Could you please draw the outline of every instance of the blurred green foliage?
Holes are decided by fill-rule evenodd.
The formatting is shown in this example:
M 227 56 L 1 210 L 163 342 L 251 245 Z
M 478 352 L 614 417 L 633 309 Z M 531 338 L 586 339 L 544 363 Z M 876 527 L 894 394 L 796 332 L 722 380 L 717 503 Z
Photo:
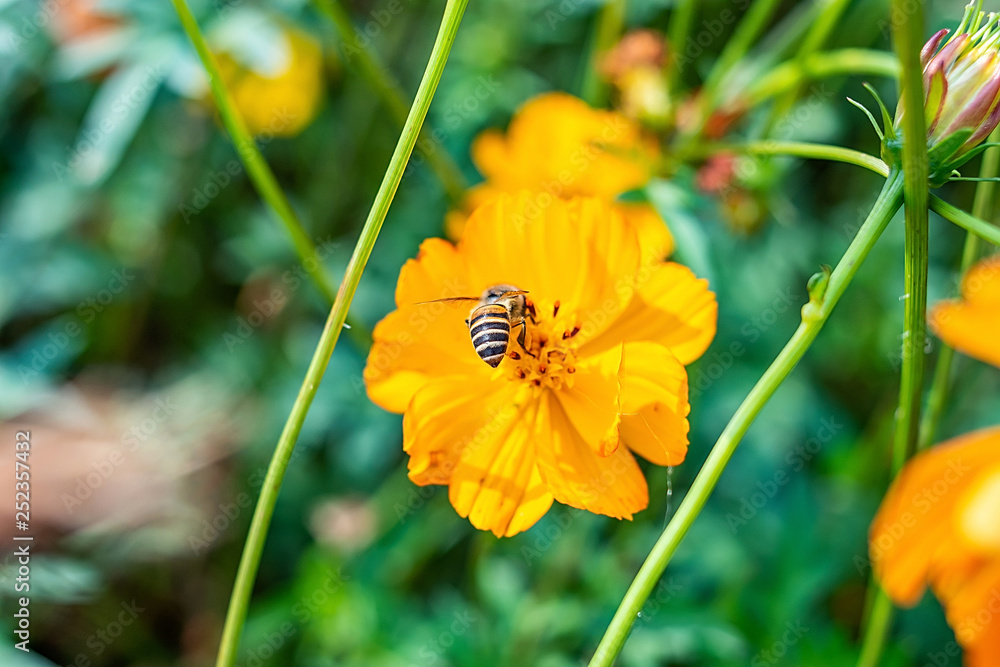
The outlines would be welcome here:
M 236 153 L 198 89 L 199 66 L 168 2 L 100 2 L 119 24 L 114 36 L 68 47 L 39 16 L 70 11 L 66 2 L 0 4 L 0 418 L 10 419 L 45 406 L 56 388 L 84 377 L 144 391 L 168 390 L 197 375 L 214 379 L 190 399 L 212 405 L 228 391 L 238 427 L 232 453 L 210 464 L 214 492 L 206 518 L 164 550 L 139 548 L 125 532 L 55 531 L 34 561 L 33 656 L 0 648 L 3 664 L 210 665 L 250 514 L 241 508 L 208 540 L 200 523 L 255 492 L 321 329 L 327 303 L 306 279 L 287 239 L 240 169 L 221 184 Z M 417 157 L 394 202 L 351 312 L 363 329 L 338 347 L 299 442 L 279 501 L 243 642 L 241 665 L 577 665 L 592 651 L 633 575 L 732 412 L 796 326 L 808 277 L 844 250 L 877 191 L 879 177 L 849 166 L 776 159 L 744 162 L 763 211 L 763 226 L 753 234 L 734 231 L 716 200 L 697 193 L 689 168 L 650 186 L 647 193 L 667 220 L 684 227 L 686 259 L 710 280 L 720 303 L 719 333 L 710 351 L 689 369 L 692 389 L 691 451 L 685 464 L 671 472 L 646 466 L 652 503 L 631 523 L 557 507 L 528 532 L 503 541 L 476 531 L 449 506 L 445 489 L 414 487 L 406 477 L 399 418 L 369 404 L 360 381 L 369 330 L 391 308 L 398 269 L 427 236 L 440 235 L 448 203 L 435 177 Z M 902 281 L 902 226 L 895 223 L 866 264 L 814 349 L 754 425 L 645 610 L 620 659 L 620 665 L 853 665 L 867 574 L 865 531 L 887 482 L 890 423 L 897 393 Z M 192 2 L 209 37 L 230 22 L 262 16 L 300 28 L 322 41 L 328 87 L 318 116 L 298 137 L 262 142 L 262 149 L 335 278 L 341 275 L 398 133 L 391 116 L 338 52 L 334 30 L 305 0 Z M 598 3 L 592 0 L 472 2 L 428 120 L 471 183 L 479 179 L 467 153 L 472 138 L 485 127 L 503 126 L 520 103 L 546 89 L 579 91 Z M 382 2 L 351 2 L 347 10 L 408 92 L 416 88 L 442 4 L 408 0 L 387 20 Z M 783 139 L 823 141 L 875 152 L 878 145 L 866 120 L 843 99 L 864 96 L 858 77 L 810 83 L 778 131 Z M 986 424 L 1000 407 L 997 375 L 965 358 L 943 437 Z M 903 613 L 886 665 L 922 664 L 953 640 L 935 601 Z M 886 2 L 855 0 L 826 46 L 887 47 Z M 710 23 L 727 7 L 739 13 L 747 3 L 715 0 L 697 4 L 694 30 L 712 35 L 682 79 L 695 87 L 734 26 Z M 935 218 L 931 230 L 931 300 L 952 295 L 961 233 Z M 669 0 L 634 0 L 628 6 L 627 25 L 666 29 Z M 124 603 L 143 608 L 119 636 L 105 641 Z M 810 3 L 787 1 L 779 26 L 800 21 Z M 951 3 L 937 2 L 928 14 L 930 27 L 952 20 Z M 766 109 L 749 114 L 737 134 L 766 122 Z M 771 39 L 750 55 L 763 62 L 782 45 Z M 946 194 L 967 206 L 972 188 L 957 184 Z M 187 220 L 181 209 L 201 194 L 209 201 Z M 893 100 L 892 82 L 878 82 Z

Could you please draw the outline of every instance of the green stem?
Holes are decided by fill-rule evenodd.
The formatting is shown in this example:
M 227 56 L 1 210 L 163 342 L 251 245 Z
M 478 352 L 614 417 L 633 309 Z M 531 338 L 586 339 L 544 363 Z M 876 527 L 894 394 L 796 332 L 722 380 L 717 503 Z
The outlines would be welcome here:
M 183 27 L 196 50 L 209 78 L 210 87 L 223 123 L 231 137 L 250 178 L 261 197 L 266 201 L 284 226 L 305 269 L 328 301 L 332 303 L 335 296 L 335 289 L 321 264 L 316 259 L 316 247 L 306 232 L 256 144 L 224 83 L 216 60 L 208 46 L 185 0 L 172 0 Z
M 939 424 L 949 397 L 951 373 L 955 352 L 950 346 L 942 344 L 928 397 L 927 407 L 921 424 L 917 450 L 926 449 L 934 442 Z M 984 218 L 991 214 L 996 188 L 996 181 L 985 180 L 977 184 L 972 211 L 973 217 Z M 971 233 L 966 234 L 959 272 L 963 276 L 979 258 L 981 245 L 980 238 Z M 983 156 L 980 171 L 980 177 L 990 179 L 996 177 L 1000 171 L 1000 150 L 989 148 Z M 1000 131 L 996 131 L 988 141 L 996 141 L 1000 135 Z
M 678 81 L 683 69 L 683 60 L 688 37 L 694 20 L 695 12 L 695 0 L 677 0 L 670 16 L 668 35 L 670 52 L 674 55 L 670 67 L 668 77 L 669 89 L 673 95 L 678 92 Z
M 586 65 L 581 95 L 591 106 L 599 106 L 605 103 L 607 95 L 607 89 L 601 79 L 599 70 L 601 58 L 610 50 L 623 32 L 627 0 L 605 0 L 598 16 L 591 43 L 590 53 Z
M 347 268 L 345 275 L 296 399 L 273 454 L 253 516 L 233 589 L 217 660 L 217 667 L 228 667 L 234 663 L 242 630 L 267 533 L 283 477 L 302 426 L 334 349 L 362 274 L 413 149 L 444 68 L 468 0 L 448 0 L 429 60 L 404 127 Z
M 904 251 L 905 285 L 905 305 L 900 392 L 893 446 L 892 473 L 894 478 L 915 451 L 918 440 L 924 379 L 925 357 L 928 251 L 928 163 L 924 114 L 924 98 L 920 52 L 923 45 L 923 3 L 910 0 L 893 0 L 891 20 L 895 49 L 901 65 L 901 102 L 905 110 L 902 120 L 902 158 L 906 228 Z M 865 627 L 858 663 L 858 667 L 873 667 L 879 663 L 892 623 L 892 602 L 881 588 L 875 595 Z M 873 577 L 869 585 L 878 585 Z
M 860 166 L 886 177 L 890 170 L 882 160 L 862 152 L 831 145 L 797 142 L 768 140 L 763 141 L 732 143 L 708 143 L 698 144 L 677 153 L 676 158 L 682 160 L 694 160 L 725 152 L 767 156 L 782 155 L 836 161 Z
M 348 13 L 337 0 L 314 0 L 319 10 L 330 20 L 337 32 L 341 45 L 342 56 L 348 65 L 352 65 L 373 89 L 400 127 L 404 125 L 409 111 L 404 92 L 375 51 L 360 40 Z M 455 204 L 463 199 L 467 184 L 459 168 L 439 143 L 431 139 L 428 132 L 423 130 L 417 148 L 441 182 L 449 199 Z
M 931 194 L 930 201 L 930 208 L 946 219 L 987 241 L 1000 247 L 1000 227 L 995 226 L 948 203 Z
M 802 310 L 802 322 L 791 338 L 748 395 L 725 428 L 693 482 L 690 489 L 634 579 L 590 662 L 590 667 L 606 667 L 612 664 L 620 651 L 637 616 L 683 538 L 701 511 L 738 444 L 759 413 L 809 348 L 862 263 L 899 207 L 902 190 L 902 177 L 894 171 L 889 176 L 867 219 L 830 276 L 824 294 L 811 299 Z

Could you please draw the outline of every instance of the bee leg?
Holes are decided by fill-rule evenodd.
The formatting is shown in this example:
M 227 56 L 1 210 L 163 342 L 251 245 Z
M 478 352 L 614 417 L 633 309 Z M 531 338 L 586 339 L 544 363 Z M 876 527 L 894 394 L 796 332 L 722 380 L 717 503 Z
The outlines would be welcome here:
M 537 324 L 536 317 L 536 310 L 534 304 L 529 300 L 525 300 L 525 309 L 529 318 L 533 324 Z
M 535 354 L 534 354 L 527 349 L 525 345 L 526 333 L 526 324 L 523 320 L 520 324 L 521 328 L 517 338 L 517 342 L 528 355 L 534 358 L 537 358 Z

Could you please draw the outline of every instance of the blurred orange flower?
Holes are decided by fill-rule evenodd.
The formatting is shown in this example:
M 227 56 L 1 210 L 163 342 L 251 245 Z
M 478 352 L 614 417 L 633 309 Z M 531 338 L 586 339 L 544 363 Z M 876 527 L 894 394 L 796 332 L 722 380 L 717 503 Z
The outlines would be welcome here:
M 975 667 L 992 667 L 1000 663 L 1000 537 L 1000 426 L 957 437 L 915 457 L 907 464 L 889 490 L 870 530 L 870 548 L 875 574 L 890 597 L 900 605 L 916 605 L 929 583 L 944 606 L 948 620 L 965 652 L 965 664 Z M 962 299 L 937 304 L 929 316 L 931 328 L 949 345 L 1000 367 L 1000 285 L 1000 256 L 977 263 L 966 275 L 962 284 Z
M 870 548 L 875 574 L 890 597 L 899 604 L 910 606 L 917 604 L 928 583 L 944 605 L 948 621 L 965 653 L 965 664 L 974 667 L 994 667 L 1000 663 L 1000 525 L 997 519 L 1000 508 L 1000 428 L 990 428 L 955 438 L 915 457 L 903 470 L 888 492 L 871 528 Z
M 962 282 L 962 299 L 942 302 L 933 308 L 929 316 L 929 323 L 933 331 L 952 347 L 969 355 L 1000 367 L 1000 290 L 1000 256 L 994 256 L 980 262 L 967 273 Z
M 469 190 L 464 210 L 452 212 L 446 222 L 448 237 L 459 239 L 468 213 L 498 194 L 526 190 L 546 194 L 549 199 L 567 199 L 574 196 L 594 196 L 610 202 L 639 230 L 644 258 L 663 259 L 673 250 L 673 240 L 663 221 L 651 206 L 645 203 L 616 202 L 615 198 L 628 191 L 644 186 L 652 177 L 658 156 L 657 143 L 646 138 L 638 124 L 616 112 L 592 109 L 585 102 L 570 95 L 556 92 L 541 95 L 526 103 L 514 116 L 505 135 L 497 130 L 489 130 L 479 135 L 472 145 L 472 159 L 487 181 Z
M 285 137 L 295 136 L 311 123 L 318 112 L 324 89 L 322 52 L 318 43 L 304 32 L 289 28 L 281 30 L 284 43 L 282 61 L 267 71 L 240 61 L 233 54 L 223 53 L 218 58 L 222 77 L 250 131 L 255 136 L 265 133 Z
M 642 262 L 636 229 L 604 200 L 592 198 L 557 199 L 541 208 L 538 193 L 496 198 L 473 213 L 457 246 L 439 239 L 425 240 L 417 257 L 402 268 L 396 291 L 397 309 L 378 324 L 364 374 L 369 398 L 387 410 L 403 413 L 404 450 L 410 455 L 409 476 L 418 485 L 447 484 L 452 505 L 475 526 L 508 537 L 529 528 L 546 513 L 553 501 L 618 518 L 628 518 L 648 505 L 647 485 L 632 452 L 658 465 L 676 465 L 684 460 L 688 441 L 686 364 L 701 356 L 715 335 L 717 307 L 713 293 L 688 268 L 669 262 Z M 527 290 L 536 318 L 526 320 L 525 350 L 512 337 L 504 359 L 494 370 L 476 355 L 462 309 L 426 300 L 478 294 L 499 283 Z

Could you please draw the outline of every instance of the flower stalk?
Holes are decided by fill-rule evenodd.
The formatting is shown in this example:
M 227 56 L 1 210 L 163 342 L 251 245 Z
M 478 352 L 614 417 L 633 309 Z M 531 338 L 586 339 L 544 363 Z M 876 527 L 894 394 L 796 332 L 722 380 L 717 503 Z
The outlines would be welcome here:
M 232 593 L 216 663 L 218 667 L 229 667 L 235 663 L 238 647 L 267 533 L 281 484 L 305 418 L 337 342 L 362 274 L 416 142 L 451 49 L 468 0 L 448 0 L 430 57 L 405 124 L 349 263 L 343 280 L 298 394 L 271 459 L 253 516 Z
M 333 284 L 322 265 L 315 261 L 316 248 L 284 193 L 258 147 L 226 86 L 217 62 L 185 0 L 172 0 L 174 6 L 184 30 L 195 48 L 208 76 L 211 89 L 221 119 L 234 144 L 251 180 L 261 197 L 266 201 L 283 225 L 303 265 L 320 291 L 331 304 L 334 300 L 336 291 Z
M 757 416 L 811 345 L 864 260 L 900 206 L 903 187 L 902 175 L 894 170 L 889 175 L 879 196 L 857 235 L 827 280 L 825 290 L 821 298 L 817 293 L 802 310 L 802 323 L 742 403 L 720 436 L 676 512 L 656 543 L 634 579 L 590 662 L 590 667 L 609 667 L 620 652 L 636 618 L 682 540 L 702 509 L 738 444 Z

